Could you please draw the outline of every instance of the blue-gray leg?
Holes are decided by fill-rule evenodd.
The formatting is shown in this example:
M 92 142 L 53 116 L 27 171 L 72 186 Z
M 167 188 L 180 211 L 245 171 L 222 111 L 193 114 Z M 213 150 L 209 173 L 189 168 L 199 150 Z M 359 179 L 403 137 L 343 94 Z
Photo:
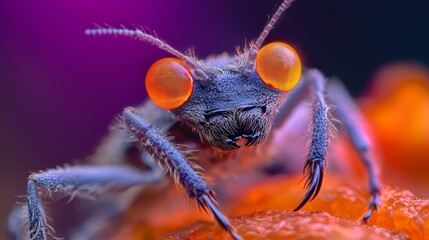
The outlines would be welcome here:
M 305 186 L 307 190 L 300 203 L 294 210 L 296 211 L 300 209 L 307 203 L 315 198 L 318 194 L 321 188 L 323 180 L 330 135 L 332 134 L 332 127 L 330 121 L 330 117 L 329 108 L 325 100 L 325 78 L 322 73 L 315 69 L 311 69 L 305 71 L 299 83 L 288 95 L 285 102 L 281 108 L 273 124 L 274 129 L 279 128 L 290 116 L 295 108 L 303 102 L 311 99 L 312 110 L 311 115 L 312 117 L 309 130 L 310 134 L 310 141 L 305 163 L 304 172 L 307 179 Z
M 310 143 L 304 169 L 304 172 L 307 178 L 306 185 L 307 191 L 300 203 L 294 210 L 295 211 L 299 210 L 308 202 L 314 199 L 318 194 L 321 188 L 323 180 L 329 141 L 329 136 L 331 132 L 329 109 L 324 98 L 325 86 L 325 78 L 318 70 L 307 70 L 303 76 L 303 83 L 296 93 L 302 97 L 306 93 L 313 98 L 312 108 L 312 116 L 310 128 Z
M 114 165 L 110 166 L 75 166 L 52 169 L 30 175 L 27 188 L 28 194 L 27 211 L 14 210 L 10 217 L 10 221 L 15 222 L 18 217 L 15 213 L 20 211 L 22 214 L 27 215 L 27 226 L 10 230 L 15 239 L 28 234 L 15 231 L 28 231 L 29 239 L 42 240 L 46 240 L 49 233 L 49 228 L 39 195 L 38 187 L 48 192 L 61 192 L 71 197 L 80 196 L 84 197 L 89 196 L 95 196 L 99 193 L 113 189 L 121 189 L 137 185 L 157 183 L 164 176 L 158 171 L 143 172 L 132 167 L 121 165 Z
M 197 166 L 192 166 L 186 159 L 183 153 L 172 143 L 164 136 L 159 133 L 147 120 L 137 114 L 133 108 L 126 108 L 123 113 L 123 118 L 126 125 L 134 136 L 137 138 L 140 143 L 142 148 L 152 154 L 156 160 L 166 168 L 172 178 L 185 189 L 188 197 L 196 202 L 199 206 L 205 210 L 209 209 L 223 228 L 235 239 L 242 239 L 235 231 L 233 227 L 228 220 L 216 207 L 214 197 L 214 193 L 210 187 L 205 181 L 200 172 L 196 172 Z
M 28 217 L 29 219 L 28 226 L 30 234 L 30 239 L 34 239 L 41 240 L 47 239 L 48 232 L 46 231 L 48 230 L 47 226 L 46 217 L 40 201 L 36 187 L 34 181 L 30 180 L 27 185 L 27 192 L 28 196 L 27 197 Z
M 323 95 L 325 91 L 325 80 L 323 74 L 316 70 L 308 70 L 304 74 L 300 83 L 289 95 L 279 114 L 279 116 L 274 123 L 274 127 L 279 127 L 290 115 L 295 107 L 310 96 L 313 96 L 313 101 L 312 124 L 310 129 L 311 137 L 310 147 L 305 167 L 305 171 L 307 175 L 307 192 L 298 206 L 295 210 L 302 208 L 308 202 L 316 197 L 320 189 L 323 178 L 323 172 L 326 162 L 326 157 L 329 140 L 329 136 L 332 129 L 329 120 L 330 116 L 328 110 L 329 109 L 324 99 Z M 328 86 L 329 101 L 336 107 L 333 111 L 333 115 L 343 124 L 354 147 L 359 154 L 361 160 L 367 169 L 369 177 L 369 188 L 371 196 L 369 203 L 369 209 L 362 218 L 363 221 L 367 221 L 378 206 L 380 195 L 380 184 L 375 171 L 373 158 L 370 152 L 370 145 L 368 141 L 364 136 L 364 130 L 359 125 L 359 113 L 346 89 L 343 87 L 339 81 L 333 81 Z
M 341 122 L 347 133 L 349 138 L 360 157 L 368 172 L 369 180 L 369 189 L 371 197 L 368 207 L 368 211 L 363 215 L 362 220 L 367 223 L 374 210 L 376 210 L 379 203 L 380 193 L 380 183 L 375 171 L 374 160 L 370 150 L 371 146 L 368 139 L 365 135 L 365 133 L 360 124 L 362 120 L 358 110 L 346 89 L 339 80 L 333 80 L 328 86 L 331 101 L 338 107 L 333 111 L 333 115 Z

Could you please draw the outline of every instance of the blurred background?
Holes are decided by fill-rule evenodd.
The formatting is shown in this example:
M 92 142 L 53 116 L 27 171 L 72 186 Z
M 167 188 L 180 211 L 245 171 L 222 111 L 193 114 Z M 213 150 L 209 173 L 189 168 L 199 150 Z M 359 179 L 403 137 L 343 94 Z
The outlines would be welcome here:
M 0 187 L 0 219 L 3 223 L 8 212 L 15 202 L 22 201 L 26 191 L 26 180 L 29 173 L 73 161 L 89 155 L 105 133 L 112 120 L 124 107 L 137 104 L 145 99 L 144 81 L 145 73 L 152 63 L 168 55 L 155 47 L 132 39 L 109 37 L 89 37 L 84 35 L 84 30 L 95 23 L 129 27 L 140 25 L 155 31 L 163 39 L 176 48 L 183 51 L 193 47 L 200 58 L 217 53 L 234 52 L 236 46 L 242 46 L 250 40 L 256 38 L 281 0 L 260 0 L 256 1 L 234 0 L 200 1 L 196 0 L 178 1 L 159 0 L 103 1 L 84 0 L 66 1 L 32 1 L 18 0 L 14 1 L 0 1 Z M 285 41 L 293 45 L 301 55 L 304 65 L 320 69 L 328 76 L 339 76 L 355 97 L 364 94 L 375 72 L 386 64 L 399 61 L 412 61 L 425 66 L 429 66 L 429 2 L 424 0 L 397 1 L 383 0 L 369 2 L 345 0 L 297 0 L 281 19 L 266 41 Z M 4 228 L 0 227 L 0 239 L 6 238 Z

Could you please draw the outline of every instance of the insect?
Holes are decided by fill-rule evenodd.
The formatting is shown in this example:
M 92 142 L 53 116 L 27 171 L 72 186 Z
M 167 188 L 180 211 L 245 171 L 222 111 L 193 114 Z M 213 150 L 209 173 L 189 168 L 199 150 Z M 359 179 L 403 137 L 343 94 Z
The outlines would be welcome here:
M 139 107 L 127 107 L 121 115 L 121 121 L 126 137 L 118 137 L 125 141 L 128 136 L 132 136 L 136 141 L 131 144 L 137 147 L 143 153 L 141 160 L 149 165 L 153 162 L 158 162 L 183 189 L 190 201 L 213 215 L 221 227 L 235 239 L 241 238 L 215 201 L 215 194 L 196 164 L 189 161 L 188 153 L 177 146 L 156 127 L 161 127 L 168 131 L 177 122 L 181 122 L 183 131 L 194 132 L 203 143 L 219 151 L 228 151 L 257 146 L 269 138 L 271 130 L 276 127 L 275 122 L 284 122 L 289 116 L 291 111 L 301 102 L 310 98 L 312 103 L 312 123 L 310 129 L 311 137 L 304 169 L 307 177 L 307 192 L 295 210 L 299 210 L 307 203 L 316 197 L 322 186 L 329 142 L 331 123 L 329 105 L 325 97 L 325 92 L 329 92 L 331 104 L 339 106 L 333 113 L 345 126 L 369 173 L 371 198 L 368 210 L 362 218 L 366 221 L 377 207 L 379 195 L 379 185 L 373 166 L 368 144 L 362 136 L 362 130 L 357 127 L 354 115 L 356 111 L 346 91 L 337 83 L 326 89 L 324 76 L 318 70 L 305 70 L 302 76 L 302 68 L 299 56 L 292 47 L 284 43 L 276 42 L 263 45 L 264 40 L 285 10 L 291 5 L 290 1 L 284 0 L 269 21 L 256 41 L 241 53 L 233 56 L 222 55 L 204 60 L 199 60 L 191 54 L 183 54 L 158 38 L 138 29 L 100 27 L 86 30 L 86 35 L 109 35 L 129 37 L 150 43 L 172 54 L 174 58 L 161 59 L 152 65 L 146 76 L 146 86 L 151 102 Z M 32 239 L 47 239 L 49 230 L 39 194 L 39 188 L 49 192 L 61 192 L 71 196 L 82 196 L 94 194 L 114 188 L 126 188 L 137 185 L 152 184 L 164 177 L 153 166 L 152 171 L 141 171 L 133 167 L 122 165 L 72 166 L 47 170 L 30 175 L 27 188 L 28 198 L 26 213 L 28 228 L 27 235 Z M 152 102 L 156 104 L 156 111 L 151 113 L 148 109 Z

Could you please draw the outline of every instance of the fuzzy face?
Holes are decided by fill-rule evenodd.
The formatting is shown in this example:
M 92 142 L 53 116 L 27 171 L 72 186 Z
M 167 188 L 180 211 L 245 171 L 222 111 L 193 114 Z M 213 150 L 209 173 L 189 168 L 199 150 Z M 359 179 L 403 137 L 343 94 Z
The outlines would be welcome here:
M 250 77 L 245 76 L 233 66 L 226 65 L 222 68 L 214 68 L 208 69 L 210 80 L 208 85 L 204 86 L 199 80 L 194 81 L 194 85 L 192 94 L 188 101 L 178 108 L 172 111 L 178 119 L 190 126 L 200 137 L 204 141 L 215 147 L 224 150 L 230 150 L 242 147 L 236 142 L 242 138 L 247 139 L 244 145 L 249 146 L 257 145 L 262 142 L 270 131 L 273 119 L 276 112 L 285 99 L 286 93 L 269 87 L 263 82 L 254 70 Z M 210 61 L 217 64 L 222 61 L 216 58 Z

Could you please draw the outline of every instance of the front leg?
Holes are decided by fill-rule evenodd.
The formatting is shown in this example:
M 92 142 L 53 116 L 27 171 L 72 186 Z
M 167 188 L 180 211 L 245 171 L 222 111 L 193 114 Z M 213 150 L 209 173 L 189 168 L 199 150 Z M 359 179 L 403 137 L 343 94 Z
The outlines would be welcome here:
M 324 96 L 325 84 L 324 76 L 318 70 L 308 70 L 304 76 L 304 83 L 303 87 L 307 89 L 313 99 L 312 108 L 312 118 L 310 128 L 311 137 L 304 171 L 307 177 L 306 183 L 307 191 L 299 205 L 295 209 L 294 211 L 301 209 L 306 203 L 314 199 L 318 194 L 321 188 L 323 180 L 330 135 L 332 131 L 332 127 L 330 123 L 330 119 L 329 108 L 326 103 Z
M 306 101 L 310 98 L 312 100 L 311 104 L 312 108 L 311 117 L 312 115 L 311 123 L 309 128 L 310 140 L 304 169 L 304 173 L 307 179 L 305 186 L 308 190 L 294 211 L 301 209 L 304 205 L 315 198 L 320 191 L 323 180 L 329 142 L 329 138 L 332 132 L 332 127 L 330 120 L 329 108 L 326 103 L 324 94 L 325 90 L 325 79 L 322 73 L 314 69 L 304 71 L 300 82 L 288 95 L 273 124 L 273 128 L 278 128 L 283 124 L 285 120 L 289 118 L 295 108 L 304 101 Z
M 205 210 L 209 209 L 223 228 L 236 240 L 241 239 L 235 231 L 233 227 L 225 216 L 216 208 L 213 191 L 205 181 L 201 173 L 197 172 L 196 169 L 198 166 L 192 165 L 187 161 L 182 152 L 177 149 L 166 137 L 162 135 L 147 121 L 142 117 L 137 115 L 134 108 L 126 108 L 123 113 L 123 117 L 125 124 L 142 145 L 140 146 L 153 155 L 155 160 L 164 166 L 167 170 L 172 178 L 185 189 L 188 197 L 196 202 L 199 206 Z
M 315 198 L 319 191 L 323 180 L 323 172 L 326 162 L 326 156 L 329 143 L 329 137 L 334 129 L 330 122 L 330 118 L 329 108 L 324 98 L 324 94 L 326 90 L 325 78 L 322 73 L 317 70 L 307 70 L 304 74 L 300 83 L 289 95 L 278 116 L 272 127 L 278 128 L 290 115 L 295 107 L 308 98 L 309 96 L 313 98 L 312 121 L 310 129 L 311 138 L 304 171 L 307 175 L 306 185 L 308 190 L 298 207 L 294 210 L 299 210 L 309 201 Z M 366 223 L 379 203 L 380 185 L 378 178 L 375 172 L 374 160 L 370 150 L 370 145 L 368 141 L 364 136 L 364 130 L 359 126 L 360 118 L 357 109 L 347 91 L 338 81 L 333 81 L 328 87 L 329 100 L 337 107 L 333 112 L 334 116 L 343 124 L 354 147 L 359 154 L 362 162 L 368 171 L 369 179 L 369 186 L 371 198 L 368 207 L 368 211 L 363 215 L 362 220 Z

